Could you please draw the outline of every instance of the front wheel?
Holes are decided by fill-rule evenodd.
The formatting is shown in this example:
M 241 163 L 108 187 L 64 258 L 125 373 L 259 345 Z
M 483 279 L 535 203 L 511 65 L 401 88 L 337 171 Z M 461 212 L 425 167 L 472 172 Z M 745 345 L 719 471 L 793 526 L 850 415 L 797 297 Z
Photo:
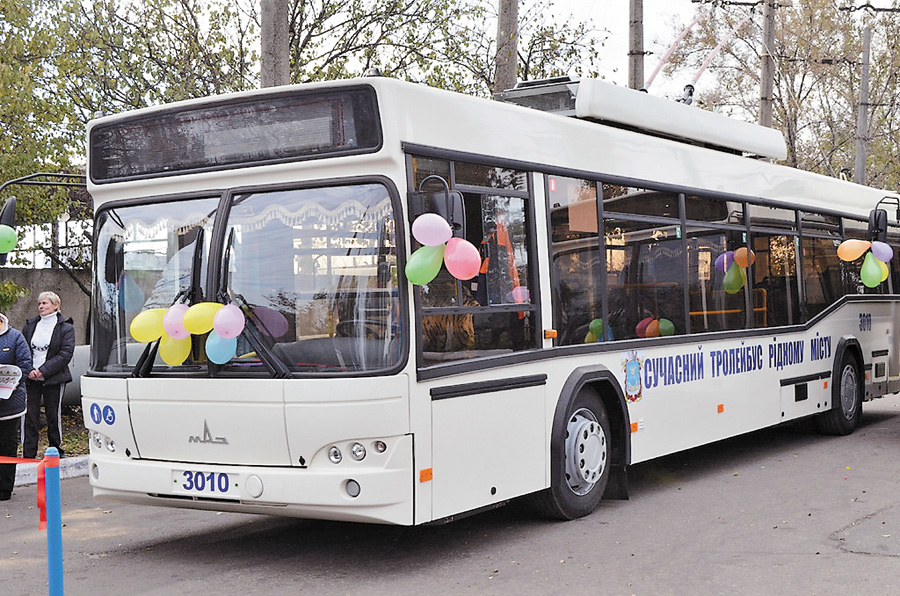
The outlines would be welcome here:
M 534 502 L 542 514 L 555 519 L 570 520 L 587 515 L 596 509 L 600 502 L 610 477 L 611 436 L 608 416 L 602 402 L 596 392 L 588 388 L 583 388 L 566 408 L 566 414 L 556 421 L 552 436 L 551 455 L 551 487 L 534 495 Z
M 851 433 L 857 426 L 861 417 L 863 388 L 859 365 L 855 357 L 850 352 L 844 352 L 841 359 L 837 378 L 833 379 L 832 386 L 832 408 L 818 416 L 818 427 L 823 434 L 836 435 L 846 435 Z

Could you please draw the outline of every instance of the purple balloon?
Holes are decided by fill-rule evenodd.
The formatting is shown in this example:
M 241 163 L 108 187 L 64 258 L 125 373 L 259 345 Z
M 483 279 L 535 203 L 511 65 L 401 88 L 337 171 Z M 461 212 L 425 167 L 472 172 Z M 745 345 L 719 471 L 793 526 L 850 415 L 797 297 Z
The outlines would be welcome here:
M 258 306 L 252 308 L 250 315 L 260 331 L 274 338 L 280 337 L 287 333 L 289 326 L 288 322 L 284 315 L 278 311 L 265 306 Z
M 892 259 L 893 255 L 893 250 L 891 246 L 883 242 L 877 241 L 873 241 L 871 244 L 871 251 L 876 259 L 884 263 L 886 263 Z
M 720 273 L 726 273 L 732 262 L 734 262 L 734 251 L 728 251 L 721 254 L 716 258 L 715 262 L 715 266 L 716 270 Z
M 182 303 L 177 303 L 168 308 L 163 318 L 163 326 L 164 330 L 168 336 L 174 339 L 183 339 L 190 337 L 191 333 L 183 326 L 183 318 L 185 314 L 189 309 L 189 305 Z
M 230 339 L 238 337 L 243 330 L 245 325 L 245 319 L 241 310 L 235 304 L 229 304 L 224 306 L 216 312 L 213 321 L 213 328 L 218 335 L 224 339 Z

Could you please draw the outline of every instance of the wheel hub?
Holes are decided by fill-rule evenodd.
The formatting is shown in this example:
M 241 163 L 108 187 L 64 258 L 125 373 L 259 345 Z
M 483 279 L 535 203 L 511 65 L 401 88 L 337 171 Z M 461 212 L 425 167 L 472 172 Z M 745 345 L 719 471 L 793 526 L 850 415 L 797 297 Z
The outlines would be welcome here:
M 846 418 L 852 418 L 855 413 L 857 393 L 857 383 L 855 370 L 851 365 L 844 368 L 841 377 L 841 388 L 840 392 L 842 409 Z
M 566 476 L 567 482 L 572 491 L 580 495 L 587 494 L 601 478 L 607 464 L 608 454 L 607 439 L 602 428 L 591 411 L 580 409 L 571 416 L 567 425 L 566 456 Z

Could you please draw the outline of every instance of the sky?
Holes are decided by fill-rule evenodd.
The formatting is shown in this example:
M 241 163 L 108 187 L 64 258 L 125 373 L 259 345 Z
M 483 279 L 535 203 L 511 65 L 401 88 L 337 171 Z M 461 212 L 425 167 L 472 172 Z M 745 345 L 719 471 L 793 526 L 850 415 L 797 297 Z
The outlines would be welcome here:
M 597 30 L 606 29 L 609 33 L 601 55 L 600 74 L 608 80 L 619 85 L 627 85 L 628 67 L 627 63 L 629 16 L 629 0 L 554 0 L 554 4 L 561 14 L 571 14 L 574 18 L 586 20 Z M 645 77 L 650 77 L 668 48 L 674 42 L 681 30 L 694 17 L 698 5 L 690 0 L 643 0 L 644 16 L 644 50 L 653 53 L 646 55 L 644 65 Z M 686 81 L 669 81 L 661 72 L 653 82 L 651 89 L 652 94 L 680 94 Z

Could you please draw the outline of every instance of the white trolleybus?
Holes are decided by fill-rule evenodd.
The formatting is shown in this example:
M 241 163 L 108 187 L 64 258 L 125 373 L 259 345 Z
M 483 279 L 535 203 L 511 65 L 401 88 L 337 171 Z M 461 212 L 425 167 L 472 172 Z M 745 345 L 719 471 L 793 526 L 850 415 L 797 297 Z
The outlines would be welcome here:
M 568 520 L 591 513 L 604 497 L 626 499 L 628 465 L 809 416 L 825 434 L 849 434 L 859 422 L 864 401 L 900 390 L 896 326 L 900 269 L 883 252 L 900 234 L 876 205 L 898 201 L 884 192 L 773 164 L 786 156 L 781 133 L 593 80 L 546 81 L 508 91 L 503 101 L 488 101 L 382 77 L 275 88 L 176 103 L 96 119 L 89 124 L 89 190 L 96 204 L 91 366 L 82 383 L 85 422 L 91 434 L 90 477 L 95 497 L 151 505 L 409 525 L 446 520 L 525 497 L 550 516 Z M 864 281 L 872 239 L 883 241 L 874 288 Z M 836 250 L 847 239 L 857 241 L 847 261 Z

